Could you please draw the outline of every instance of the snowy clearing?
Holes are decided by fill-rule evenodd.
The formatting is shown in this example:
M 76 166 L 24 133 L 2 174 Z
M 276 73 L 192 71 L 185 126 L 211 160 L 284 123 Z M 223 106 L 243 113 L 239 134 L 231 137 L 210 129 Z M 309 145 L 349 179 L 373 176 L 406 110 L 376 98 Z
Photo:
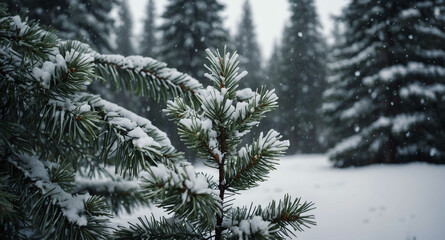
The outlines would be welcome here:
M 331 167 L 325 155 L 297 155 L 283 158 L 276 170 L 272 172 L 268 181 L 263 183 L 258 187 L 244 192 L 235 200 L 235 205 L 250 205 L 251 200 L 256 204 L 266 205 L 273 199 L 279 200 L 288 192 L 294 197 L 300 197 L 304 200 L 314 202 L 317 208 L 313 211 L 317 225 L 301 233 L 297 233 L 298 239 L 310 240 L 329 239 L 352 240 L 373 240 L 377 239 L 386 240 L 436 240 L 445 238 L 445 166 L 440 166 L 421 163 L 414 163 L 402 165 L 377 165 L 359 168 L 335 169 Z M 113 220 L 114 224 L 127 225 L 127 221 L 136 222 L 137 216 L 148 215 L 152 212 L 157 215 L 162 214 L 159 209 L 140 209 L 133 215 L 123 215 Z M 208 169 L 203 166 L 196 169 L 204 171 Z

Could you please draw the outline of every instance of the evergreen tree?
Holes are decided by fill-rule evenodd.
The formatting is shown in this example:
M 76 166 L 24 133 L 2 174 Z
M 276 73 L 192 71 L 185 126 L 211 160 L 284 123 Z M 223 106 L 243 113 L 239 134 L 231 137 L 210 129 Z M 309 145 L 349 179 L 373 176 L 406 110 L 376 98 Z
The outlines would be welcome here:
M 121 23 L 120 24 L 117 30 L 117 40 L 116 38 L 117 49 L 118 53 L 127 56 L 134 54 L 134 48 L 131 40 L 133 27 L 132 22 L 131 15 L 128 4 L 126 0 L 123 0 L 120 6 L 119 11 L 119 15 Z
M 336 127 L 332 127 L 336 125 L 334 119 L 329 115 L 332 114 L 331 109 L 331 103 L 327 99 L 327 94 L 330 94 L 331 90 L 328 90 L 331 82 L 330 81 L 334 73 L 334 72 L 329 64 L 336 61 L 335 55 L 341 47 L 341 46 L 345 44 L 345 33 L 344 26 L 340 17 L 335 16 L 331 16 L 331 20 L 334 22 L 333 29 L 331 33 L 333 37 L 333 42 L 329 46 L 329 52 L 327 58 L 328 65 L 327 69 L 327 80 L 326 89 L 323 93 L 323 103 L 321 108 L 321 112 L 323 115 L 324 131 L 321 137 L 323 139 L 322 143 L 324 148 L 328 149 L 334 145 L 338 142 L 342 140 L 340 136 L 335 132 L 340 129 L 342 129 L 338 126 Z
M 136 95 L 165 99 L 169 96 L 192 96 L 203 87 L 195 79 L 167 67 L 164 63 L 149 58 L 99 54 L 86 45 L 76 41 L 63 41 L 50 32 L 41 29 L 36 21 L 27 21 L 19 16 L 6 16 L 4 5 L 0 4 L 0 86 L 1 109 L 0 114 L 0 235 L 2 239 L 108 239 L 112 229 L 108 226 L 111 211 L 118 212 L 124 209 L 129 210 L 138 205 L 148 203 L 142 194 L 136 178 L 151 165 L 165 161 L 182 161 L 183 157 L 171 144 L 166 134 L 154 126 L 148 120 L 86 91 L 88 84 L 101 79 L 119 89 L 132 89 Z
M 271 130 L 266 134 L 261 133 L 252 144 L 238 149 L 243 136 L 264 117 L 264 113 L 277 107 L 277 97 L 273 90 L 269 91 L 264 88 L 250 96 L 239 99 L 238 84 L 241 78 L 245 76 L 246 72 L 238 73 L 237 55 L 224 52 L 223 56 L 218 52 L 213 53 L 207 49 L 210 66 L 206 66 L 210 73 L 205 75 L 214 83 L 197 94 L 198 103 L 179 98 L 168 102 L 167 114 L 177 123 L 179 134 L 188 147 L 196 151 L 209 167 L 217 169 L 219 176 L 215 179 L 202 173 L 195 173 L 192 166 L 184 163 L 179 165 L 167 161 L 149 169 L 149 174 L 143 181 L 142 190 L 146 197 L 159 207 L 163 208 L 174 216 L 170 219 L 140 219 L 140 223 L 127 228 L 122 228 L 117 233 L 119 239 L 142 239 L 153 238 L 174 239 L 279 239 L 293 235 L 295 231 L 314 223 L 311 215 L 302 215 L 312 209 L 312 203 L 300 203 L 300 199 L 293 200 L 287 195 L 278 203 L 274 201 L 266 207 L 233 207 L 230 203 L 239 192 L 255 187 L 264 180 L 277 163 L 277 158 L 283 155 L 289 145 L 289 141 L 282 141 L 278 132 Z
M 332 136 L 338 142 L 332 145 L 329 155 L 335 166 L 341 167 L 379 163 L 398 163 L 414 161 L 423 161 L 437 163 L 445 163 L 445 148 L 443 144 L 445 133 L 444 103 L 445 99 L 444 69 L 445 59 L 444 32 L 445 20 L 443 16 L 444 1 L 372 1 L 352 1 L 343 13 L 342 21 L 345 26 L 345 38 L 338 50 L 333 52 L 335 61 L 330 65 L 335 74 L 330 78 L 329 87 L 324 94 L 326 101 L 323 108 L 330 121 Z
M 282 86 L 282 82 L 279 77 L 282 77 L 282 65 L 281 48 L 275 40 L 271 57 L 268 61 L 265 75 L 266 81 L 266 87 L 277 90 Z M 280 108 L 278 110 L 268 114 L 272 117 L 263 120 L 262 126 L 260 126 L 260 129 L 265 129 L 276 128 L 281 124 L 282 120 L 280 117 L 282 113 Z
M 93 48 L 102 52 L 109 52 L 113 50 L 112 43 L 110 37 L 113 30 L 114 21 L 111 15 L 111 10 L 120 2 L 116 0 L 105 1 L 101 0 L 59 0 L 55 1 L 41 0 L 6 0 L 9 10 L 15 14 L 21 11 L 26 13 L 29 18 L 39 20 L 41 24 L 55 28 L 59 37 L 66 39 L 75 39 L 85 41 Z
M 248 87 L 254 89 L 260 88 L 260 86 L 264 84 L 265 78 L 262 70 L 261 69 L 261 63 L 262 59 L 260 50 L 257 42 L 256 37 L 252 16 L 252 11 L 251 6 L 249 0 L 246 0 L 243 7 L 243 13 L 241 22 L 238 26 L 238 30 L 237 34 L 235 38 L 235 45 L 238 52 L 240 56 L 240 62 L 243 69 L 249 73 L 241 85 L 241 87 Z
M 144 20 L 144 26 L 142 35 L 142 39 L 140 42 L 141 55 L 144 56 L 155 58 L 156 57 L 157 49 L 156 26 L 155 21 L 156 17 L 155 12 L 155 4 L 153 0 L 149 0 L 146 7 L 146 17 Z
M 325 52 L 326 47 L 321 37 L 320 30 L 320 26 L 313 0 L 290 0 L 291 20 L 284 33 L 281 53 L 282 59 L 281 76 L 279 79 L 281 87 L 277 88 L 280 96 L 281 114 L 283 135 L 291 140 L 290 152 L 321 152 L 322 150 L 318 137 L 321 130 L 321 119 L 319 111 L 321 104 L 321 98 L 325 85 L 325 63 L 326 59 Z
M 281 76 L 282 72 L 281 71 L 282 64 L 281 66 L 282 58 L 281 53 L 281 49 L 277 42 L 275 40 L 274 44 L 271 57 L 270 58 L 267 65 L 266 72 L 267 72 L 266 77 L 268 81 L 268 85 L 272 86 L 277 89 L 283 84 L 278 80 Z
M 202 77 L 204 73 L 202 66 L 203 66 L 205 57 L 205 49 L 226 45 L 228 33 L 223 28 L 222 20 L 220 14 L 224 7 L 218 0 L 171 0 L 166 7 L 166 9 L 162 16 L 164 18 L 164 22 L 160 28 L 163 34 L 162 43 L 162 47 L 160 51 L 160 55 L 164 61 L 181 71 L 189 74 L 195 77 Z

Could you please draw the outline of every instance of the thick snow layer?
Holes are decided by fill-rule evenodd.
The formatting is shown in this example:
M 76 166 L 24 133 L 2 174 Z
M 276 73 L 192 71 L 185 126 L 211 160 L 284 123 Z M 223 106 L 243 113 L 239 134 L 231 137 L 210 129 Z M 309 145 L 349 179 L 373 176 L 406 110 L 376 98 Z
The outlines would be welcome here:
M 170 149 L 174 149 L 171 143 L 166 134 L 154 126 L 152 124 L 149 120 L 139 116 L 134 113 L 123 108 L 115 104 L 102 99 L 97 99 L 91 105 L 103 108 L 107 112 L 107 116 L 109 119 L 109 123 L 112 124 L 121 129 L 128 130 L 128 136 L 133 138 L 132 142 L 136 146 L 142 149 L 145 148 L 150 149 L 153 147 L 167 147 Z M 146 132 L 153 132 L 154 138 L 158 138 L 154 142 L 152 137 L 148 136 Z
M 445 232 L 444 224 L 445 220 L 445 191 L 443 187 L 445 180 L 445 166 L 440 166 L 421 163 L 416 163 L 401 165 L 377 165 L 359 168 L 336 169 L 331 167 L 325 155 L 298 155 L 283 158 L 276 170 L 272 172 L 269 180 L 258 187 L 242 193 L 234 202 L 235 206 L 248 205 L 252 202 L 265 206 L 273 199 L 277 200 L 283 197 L 285 193 L 290 193 L 294 197 L 302 197 L 303 201 L 314 201 L 316 208 L 313 212 L 317 225 L 301 233 L 297 233 L 298 239 L 311 240 L 329 239 L 356 240 L 394 239 L 407 240 L 419 239 L 426 240 L 432 240 L 443 239 Z M 113 220 L 114 224 L 128 225 L 127 221 L 137 222 L 137 216 L 154 214 L 158 216 L 163 214 L 161 210 L 145 208 L 135 212 L 139 215 L 123 215 Z M 208 168 L 199 166 L 197 170 L 203 170 Z
M 22 155 L 19 162 L 17 161 L 9 161 L 22 171 L 25 176 L 33 181 L 35 186 L 41 189 L 41 194 L 45 194 L 51 192 L 50 198 L 53 200 L 53 204 L 57 204 L 61 209 L 63 214 L 69 222 L 76 224 L 79 226 L 86 226 L 88 223 L 87 218 L 84 213 L 85 209 L 84 203 L 90 198 L 90 194 L 80 194 L 75 196 L 70 193 L 66 192 L 56 183 L 51 181 L 44 164 L 35 157 L 33 157 L 26 155 Z
M 261 216 L 255 216 L 248 220 L 243 220 L 239 223 L 239 227 L 235 226 L 230 228 L 234 236 L 239 236 L 239 239 L 243 239 L 243 234 L 249 235 L 251 234 L 260 233 L 267 236 L 269 233 L 268 229 L 269 231 L 270 222 L 266 221 L 263 220 Z

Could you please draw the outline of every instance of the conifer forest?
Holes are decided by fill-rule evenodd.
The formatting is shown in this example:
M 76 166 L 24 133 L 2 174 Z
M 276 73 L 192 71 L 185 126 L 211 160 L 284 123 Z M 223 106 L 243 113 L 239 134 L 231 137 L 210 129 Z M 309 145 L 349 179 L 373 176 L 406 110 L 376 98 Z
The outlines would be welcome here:
M 81 239 L 216 239 L 251 239 L 436 240 L 445 238 L 445 0 L 89 0 L 3 0 L 0 6 L 0 239 Z

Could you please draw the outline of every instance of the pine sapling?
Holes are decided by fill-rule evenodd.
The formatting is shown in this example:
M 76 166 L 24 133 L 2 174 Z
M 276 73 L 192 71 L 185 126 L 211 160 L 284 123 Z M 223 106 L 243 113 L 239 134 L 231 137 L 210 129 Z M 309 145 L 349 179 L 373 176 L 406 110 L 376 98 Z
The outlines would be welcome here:
M 295 232 L 314 224 L 313 215 L 305 214 L 314 208 L 312 203 L 301 203 L 299 198 L 293 199 L 288 195 L 278 202 L 273 201 L 266 207 L 234 207 L 231 203 L 240 192 L 257 186 L 260 182 L 265 181 L 270 171 L 275 169 L 279 157 L 283 156 L 289 145 L 289 141 L 283 140 L 278 132 L 271 130 L 265 134 L 260 132 L 258 139 L 253 140 L 252 144 L 239 148 L 243 136 L 250 132 L 253 126 L 258 125 L 264 114 L 276 108 L 278 98 L 273 90 L 262 89 L 254 93 L 250 90 L 238 90 L 238 83 L 248 72 L 239 73 L 237 54 L 213 52 L 207 50 L 210 65 L 205 67 L 210 72 L 204 75 L 213 82 L 213 86 L 209 86 L 196 94 L 197 102 L 178 97 L 168 102 L 167 115 L 176 122 L 181 139 L 190 148 L 196 151 L 201 158 L 205 160 L 205 165 L 216 170 L 216 178 L 200 173 L 196 173 L 189 163 L 166 161 L 149 169 L 149 173 L 144 179 L 141 187 L 146 197 L 159 207 L 164 208 L 173 218 L 149 219 L 140 219 L 141 224 L 132 224 L 130 229 L 121 228 L 117 233 L 118 237 L 178 239 L 243 239 L 252 238 L 279 239 L 292 236 Z

